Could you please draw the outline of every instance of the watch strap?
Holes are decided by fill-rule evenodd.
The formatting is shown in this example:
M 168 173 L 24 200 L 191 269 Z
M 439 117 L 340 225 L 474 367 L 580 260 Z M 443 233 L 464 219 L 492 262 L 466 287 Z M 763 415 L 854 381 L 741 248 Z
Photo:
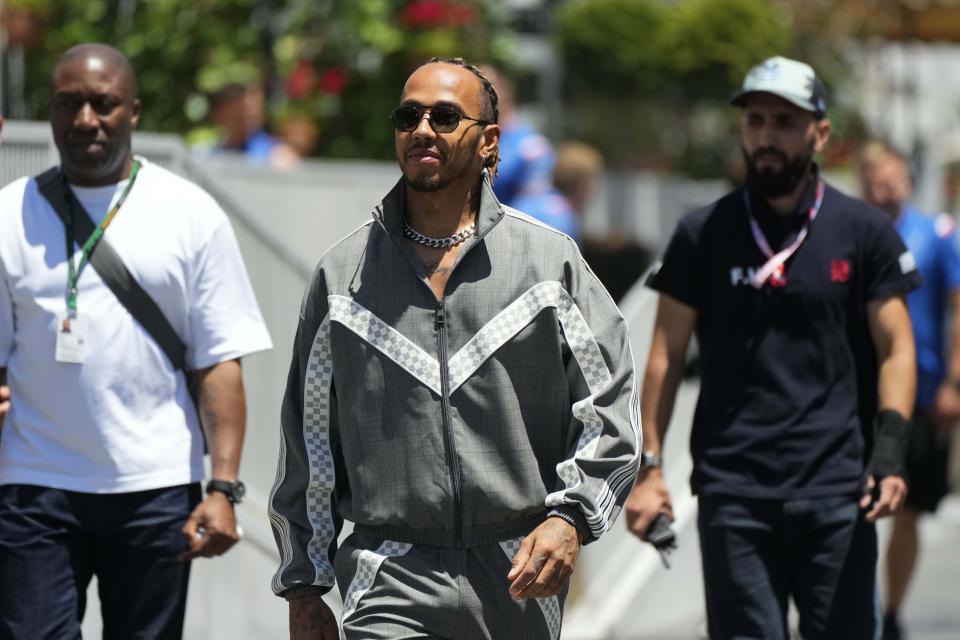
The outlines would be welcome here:
M 240 481 L 211 480 L 207 482 L 206 493 L 219 492 L 225 494 L 229 501 L 234 504 L 241 503 L 245 493 L 245 485 Z
M 662 458 L 660 454 L 652 451 L 644 451 L 641 453 L 640 466 L 641 469 L 654 468 L 662 468 Z

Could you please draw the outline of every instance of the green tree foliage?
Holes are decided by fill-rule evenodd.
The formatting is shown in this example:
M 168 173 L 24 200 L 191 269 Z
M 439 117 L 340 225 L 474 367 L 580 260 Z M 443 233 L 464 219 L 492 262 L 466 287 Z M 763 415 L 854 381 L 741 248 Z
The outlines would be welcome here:
M 186 109 L 200 88 L 200 80 L 211 75 L 234 74 L 247 79 L 256 74 L 259 52 L 259 29 L 251 18 L 257 0 L 50 0 L 42 4 L 42 14 L 47 26 L 42 47 L 27 52 L 26 99 L 29 117 L 45 120 L 49 95 L 49 75 L 56 60 L 68 47 L 85 42 L 103 42 L 117 47 L 129 56 L 137 72 L 144 109 L 140 126 L 144 130 L 183 132 L 191 123 Z
M 111 44 L 128 54 L 138 74 L 143 110 L 140 129 L 184 133 L 203 124 L 207 94 L 231 82 L 247 83 L 265 79 L 269 92 L 268 114 L 275 123 L 293 117 L 309 119 L 320 133 L 317 153 L 324 156 L 391 158 L 393 135 L 387 115 L 395 103 L 410 69 L 432 55 L 461 56 L 480 61 L 502 58 L 508 46 L 501 29 L 506 17 L 498 0 L 7 0 L 6 5 L 19 5 L 42 15 L 46 28 L 43 45 L 27 52 L 26 86 L 28 117 L 45 120 L 49 95 L 49 74 L 58 55 L 77 43 L 97 41 Z
M 493 0 L 297 0 L 287 3 L 289 15 L 276 49 L 280 75 L 285 78 L 279 117 L 307 116 L 319 126 L 319 147 L 327 157 L 369 157 L 389 159 L 393 157 L 393 131 L 387 116 L 398 100 L 404 80 L 414 68 L 432 56 L 461 57 L 477 62 L 502 59 L 510 46 L 502 28 L 506 16 L 499 1 Z
M 787 16 L 768 0 L 687 0 L 675 5 L 667 25 L 666 48 L 671 75 L 689 97 L 722 99 L 729 95 L 732 87 L 739 85 L 748 69 L 761 60 L 788 50 L 791 45 L 791 35 Z
M 568 99 L 571 106 L 567 135 L 584 138 L 597 144 L 614 164 L 681 169 L 696 175 L 723 175 L 730 146 L 731 121 L 726 99 L 752 65 L 769 56 L 791 50 L 790 20 L 778 5 L 766 0 L 571 0 L 558 12 L 557 42 L 567 75 Z
M 598 92 L 619 96 L 634 96 L 647 92 L 659 90 L 665 82 L 668 69 L 665 27 L 668 22 L 668 7 L 659 0 L 572 0 L 562 7 L 557 17 L 557 36 L 571 88 L 578 92 Z

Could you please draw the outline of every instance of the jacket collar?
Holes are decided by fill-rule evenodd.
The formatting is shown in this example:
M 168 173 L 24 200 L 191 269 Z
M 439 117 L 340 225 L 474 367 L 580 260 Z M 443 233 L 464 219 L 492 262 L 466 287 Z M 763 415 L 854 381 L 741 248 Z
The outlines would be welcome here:
M 392 235 L 398 238 L 403 238 L 403 222 L 405 214 L 405 181 L 402 176 L 395 185 L 382 200 L 374 215 L 379 217 L 385 229 Z M 476 222 L 477 228 L 476 237 L 480 238 L 503 217 L 504 213 L 503 207 L 494 194 L 488 171 L 484 169 L 481 184 L 480 204 Z

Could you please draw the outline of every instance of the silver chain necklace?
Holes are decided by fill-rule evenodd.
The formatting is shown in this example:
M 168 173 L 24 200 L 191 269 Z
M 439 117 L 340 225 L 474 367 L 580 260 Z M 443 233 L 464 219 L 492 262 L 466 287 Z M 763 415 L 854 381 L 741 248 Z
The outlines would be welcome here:
M 475 222 L 456 233 L 447 237 L 441 238 L 434 238 L 423 234 L 410 227 L 404 219 L 403 226 L 403 230 L 404 236 L 417 243 L 432 248 L 448 248 L 460 244 L 475 233 L 476 226 Z

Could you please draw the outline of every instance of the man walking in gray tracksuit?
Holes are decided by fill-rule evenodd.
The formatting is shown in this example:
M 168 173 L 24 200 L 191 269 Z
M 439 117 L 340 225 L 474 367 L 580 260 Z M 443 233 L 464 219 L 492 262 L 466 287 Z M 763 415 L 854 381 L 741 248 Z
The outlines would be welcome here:
M 489 179 L 498 162 L 497 92 L 476 68 L 458 59 L 434 59 L 415 70 L 405 84 L 400 105 L 391 112 L 402 179 L 375 210 L 371 221 L 333 247 L 321 259 L 304 298 L 282 415 L 282 443 L 270 514 L 282 562 L 272 589 L 289 601 L 291 637 L 302 640 L 418 638 L 559 638 L 564 596 L 581 546 L 610 529 L 633 482 L 638 467 L 639 411 L 627 327 L 610 297 L 585 265 L 573 240 L 496 201 Z M 344 601 L 340 627 L 322 597 L 337 581 Z M 338 546 L 337 535 L 344 519 L 354 522 L 354 532 Z

